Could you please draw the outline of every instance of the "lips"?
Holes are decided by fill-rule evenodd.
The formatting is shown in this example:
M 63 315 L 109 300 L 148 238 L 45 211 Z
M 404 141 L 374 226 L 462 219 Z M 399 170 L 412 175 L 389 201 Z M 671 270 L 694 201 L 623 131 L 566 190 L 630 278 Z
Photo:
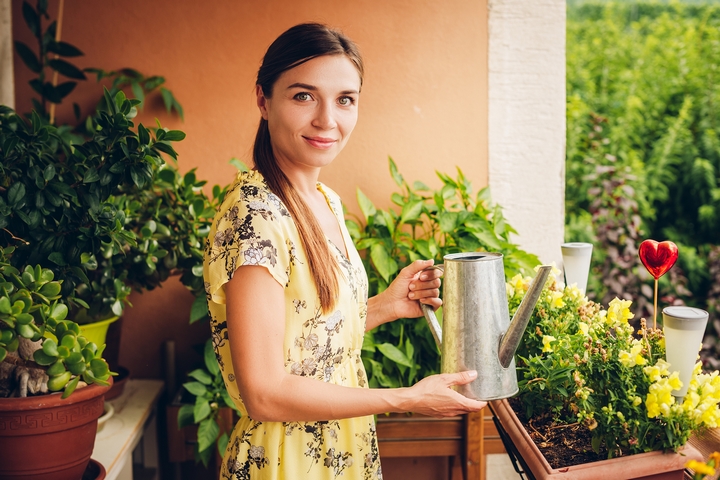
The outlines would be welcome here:
M 338 141 L 332 138 L 320 137 L 303 137 L 305 141 L 315 148 L 322 149 L 328 149 L 332 147 Z

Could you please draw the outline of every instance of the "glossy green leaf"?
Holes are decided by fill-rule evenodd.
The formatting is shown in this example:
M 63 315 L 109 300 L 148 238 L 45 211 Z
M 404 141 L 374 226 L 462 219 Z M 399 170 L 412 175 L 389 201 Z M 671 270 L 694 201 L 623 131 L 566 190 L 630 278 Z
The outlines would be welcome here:
M 25 44 L 19 41 L 14 41 L 16 51 L 23 62 L 32 72 L 36 73 L 40 73 L 42 69 L 40 62 L 36 54 Z
M 193 416 L 194 405 L 186 404 L 181 406 L 178 412 L 178 416 L 177 420 L 178 428 L 181 429 L 187 426 L 193 425 L 194 421 Z
M 48 65 L 54 70 L 63 75 L 69 78 L 80 80 L 84 80 L 87 78 L 82 71 L 77 67 L 66 61 L 59 59 L 48 60 Z
M 215 420 L 211 418 L 209 418 L 202 421 L 198 427 L 198 449 L 201 451 L 205 450 L 213 446 L 219 434 L 219 426 Z
M 411 202 L 407 203 L 403 206 L 400 220 L 402 224 L 403 223 L 414 220 L 418 219 L 422 211 L 423 207 L 423 201 L 418 200 Z
M 405 366 L 410 367 L 413 365 L 411 360 L 399 349 L 396 346 L 389 343 L 382 343 L 384 344 L 377 345 L 377 349 L 385 356 L 394 362 Z
M 210 415 L 212 411 L 208 400 L 201 398 L 197 398 L 194 406 L 193 413 L 193 419 L 195 423 L 198 423 L 205 419 Z
M 70 44 L 62 41 L 58 42 L 53 41 L 48 44 L 48 51 L 55 53 L 61 56 L 68 57 L 75 57 L 83 55 L 82 51 Z
M 42 350 L 49 356 L 54 357 L 58 357 L 58 346 L 56 342 L 52 339 L 47 338 L 43 343 Z
M 192 304 L 190 314 L 190 324 L 194 323 L 208 316 L 208 310 L 207 297 L 203 294 L 195 298 Z
M 389 158 L 389 166 L 392 178 L 398 186 L 402 186 L 404 181 L 402 175 L 400 174 L 394 161 L 390 156 Z
M 46 366 L 51 365 L 57 361 L 57 356 L 52 356 L 45 353 L 42 349 L 38 349 L 33 353 L 33 357 L 36 363 L 40 365 Z
M 220 368 L 218 362 L 217 357 L 213 348 L 212 339 L 208 339 L 205 344 L 204 349 L 204 362 L 207 369 L 211 375 L 216 376 L 220 374 Z
M 389 282 L 391 276 L 395 274 L 398 270 L 397 262 L 390 256 L 384 245 L 380 243 L 372 244 L 370 255 L 373 263 L 382 277 Z
M 376 214 L 377 210 L 376 208 L 367 196 L 359 189 L 357 189 L 357 200 L 360 208 L 364 216 L 366 223 L 370 217 Z
M 10 314 L 12 311 L 11 304 L 9 298 L 6 296 L 1 296 L 0 299 L 0 313 L 5 314 Z
M 79 382 L 80 378 L 79 376 L 75 376 L 67 385 L 63 393 L 62 398 L 64 399 L 70 396 L 75 390 Z
M 187 375 L 195 379 L 201 383 L 205 385 L 210 385 L 213 379 L 208 373 L 201 369 L 197 369 L 192 371 Z
M 191 393 L 196 396 L 201 396 L 206 394 L 207 390 L 206 386 L 199 382 L 188 382 L 183 384 L 183 388 L 184 387 Z

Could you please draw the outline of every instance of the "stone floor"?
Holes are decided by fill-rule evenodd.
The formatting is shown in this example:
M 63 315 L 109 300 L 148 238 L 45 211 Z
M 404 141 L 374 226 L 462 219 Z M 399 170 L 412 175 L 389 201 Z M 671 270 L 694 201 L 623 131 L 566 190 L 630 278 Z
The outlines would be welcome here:
M 516 472 L 508 455 L 503 453 L 504 454 L 490 454 L 486 455 L 486 464 L 487 466 L 485 479 L 489 480 L 517 480 L 521 478 Z

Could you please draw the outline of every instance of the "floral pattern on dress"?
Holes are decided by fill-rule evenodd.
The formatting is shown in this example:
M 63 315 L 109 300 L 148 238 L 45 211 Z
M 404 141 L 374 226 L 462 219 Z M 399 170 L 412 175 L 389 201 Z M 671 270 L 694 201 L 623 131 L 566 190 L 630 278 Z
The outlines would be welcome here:
M 204 276 L 211 321 L 212 340 L 229 394 L 242 415 L 231 435 L 221 469 L 221 478 L 243 480 L 292 480 L 299 478 L 314 480 L 377 480 L 382 478 L 373 417 L 310 422 L 259 422 L 249 417 L 237 387 L 228 339 L 224 287 L 239 266 L 254 265 L 264 266 L 285 290 L 285 310 L 284 365 L 288 373 L 355 388 L 367 388 L 367 378 L 360 356 L 367 312 L 367 278 L 360 258 L 345 227 L 339 197 L 322 184 L 318 184 L 340 225 L 347 252 L 327 240 L 340 269 L 338 279 L 340 290 L 336 308 L 328 314 L 323 313 L 297 230 L 285 206 L 269 189 L 259 172 L 246 172 L 241 174 L 228 191 L 216 217 L 206 244 Z
M 265 454 L 265 448 L 261 445 L 252 445 L 250 442 L 253 433 L 260 425 L 259 421 L 254 423 L 256 424 L 249 428 L 240 436 L 235 438 L 232 443 L 228 443 L 228 451 L 239 451 L 241 444 L 247 444 L 247 455 L 243 461 L 240 461 L 238 455 L 230 455 L 226 462 L 224 462 L 221 468 L 221 477 L 226 478 L 232 478 L 236 480 L 251 480 L 252 478 L 250 471 L 252 466 L 261 469 L 268 465 L 269 461 Z

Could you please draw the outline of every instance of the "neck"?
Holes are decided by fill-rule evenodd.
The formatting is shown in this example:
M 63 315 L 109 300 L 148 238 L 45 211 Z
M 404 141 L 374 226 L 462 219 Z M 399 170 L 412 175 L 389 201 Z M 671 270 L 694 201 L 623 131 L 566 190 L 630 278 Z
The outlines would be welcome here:
M 320 173 L 320 167 L 299 167 L 296 165 L 291 165 L 278 159 L 277 158 L 278 165 L 283 172 L 287 177 L 295 190 L 300 194 L 306 197 L 317 194 L 317 184 Z

